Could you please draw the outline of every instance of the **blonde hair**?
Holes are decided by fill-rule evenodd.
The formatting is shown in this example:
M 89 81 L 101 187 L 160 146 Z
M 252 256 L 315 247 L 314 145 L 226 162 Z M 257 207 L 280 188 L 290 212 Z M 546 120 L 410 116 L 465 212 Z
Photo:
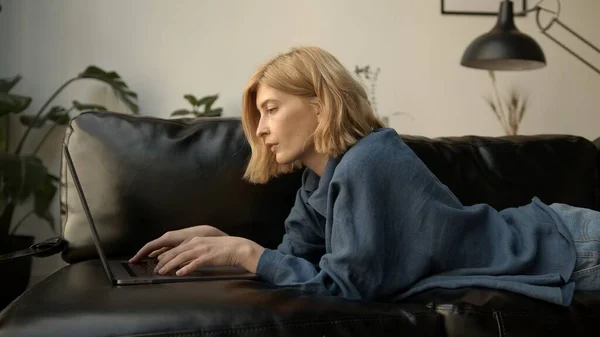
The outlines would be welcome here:
M 242 119 L 243 129 L 251 147 L 251 157 L 244 174 L 244 179 L 254 183 L 264 183 L 281 174 L 290 172 L 303 165 L 299 162 L 286 165 L 277 164 L 273 153 L 268 149 L 256 134 L 260 118 L 260 113 L 256 105 L 256 98 L 259 85 L 263 84 L 285 93 L 311 99 L 315 98 L 323 121 L 319 123 L 314 133 L 315 152 L 336 157 L 342 154 L 351 146 L 374 129 L 385 126 L 374 113 L 364 88 L 352 75 L 333 55 L 318 47 L 294 47 L 287 53 L 279 54 L 259 67 L 249 80 L 244 90 L 242 105 Z

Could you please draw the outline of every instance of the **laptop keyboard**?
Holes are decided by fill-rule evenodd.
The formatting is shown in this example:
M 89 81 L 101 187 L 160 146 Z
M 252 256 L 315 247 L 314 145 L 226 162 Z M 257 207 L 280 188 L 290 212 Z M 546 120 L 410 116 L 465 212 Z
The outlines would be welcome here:
M 157 275 L 154 271 L 156 264 L 154 261 L 141 261 L 143 262 L 135 263 L 136 264 L 129 263 L 125 263 L 126 266 L 134 275 L 131 276 L 152 276 Z

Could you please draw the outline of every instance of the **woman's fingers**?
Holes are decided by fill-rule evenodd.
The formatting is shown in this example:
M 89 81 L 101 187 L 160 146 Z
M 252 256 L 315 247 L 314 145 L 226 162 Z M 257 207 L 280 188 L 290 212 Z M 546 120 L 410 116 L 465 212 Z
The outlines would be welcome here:
M 202 256 L 190 261 L 189 262 L 189 263 L 184 266 L 177 271 L 176 274 L 178 276 L 183 276 L 188 274 L 192 272 L 203 265 L 204 265 L 205 261 L 205 257 Z
M 188 260 L 184 262 L 179 265 L 178 264 L 178 268 L 181 268 L 187 265 L 193 261 L 193 259 L 189 259 L 191 260 Z
M 155 271 L 160 274 L 166 274 L 178 267 L 180 267 L 176 275 L 184 275 L 196 270 L 199 266 L 206 265 L 237 265 L 241 259 L 240 255 L 240 245 L 242 245 L 248 240 L 234 237 L 196 237 L 185 243 L 183 243 L 174 248 L 164 252 L 158 256 L 158 262 Z
M 197 254 L 199 254 L 198 250 L 191 249 L 182 252 L 173 257 L 169 261 L 165 262 L 162 266 L 158 266 L 158 274 L 167 274 L 173 269 L 187 262 L 195 259 Z M 160 262 L 161 263 L 166 260 L 163 258 Z
M 159 261 L 162 259 L 162 255 L 166 252 L 173 248 L 174 247 L 164 247 L 163 249 L 159 250 L 158 250 L 150 254 L 149 257 L 154 257 L 156 256 Z M 192 237 L 190 237 L 186 239 L 181 243 L 180 242 L 180 246 L 186 244 L 194 238 Z
M 171 247 L 163 247 L 163 248 L 156 250 L 149 254 L 148 257 L 152 258 L 156 257 L 161 254 L 173 248 Z
M 147 256 L 152 252 L 160 249 L 164 247 L 172 247 L 177 245 L 184 240 L 179 239 L 177 234 L 172 232 L 167 232 L 160 237 L 145 244 L 129 261 L 130 263 L 134 263 L 138 262 Z
M 220 236 L 228 236 L 225 233 L 211 226 L 205 225 L 198 226 L 167 232 L 160 237 L 147 243 L 129 260 L 130 263 L 134 263 L 138 262 L 146 257 L 157 257 L 162 260 L 164 254 L 174 247 L 185 245 L 193 240 L 197 237 Z
M 141 248 L 129 261 L 130 263 L 134 263 L 138 262 L 144 258 L 151 252 L 160 248 L 164 246 L 158 244 L 157 240 L 155 240 L 148 243 Z
M 157 257 L 158 262 L 155 268 L 154 272 L 159 273 L 159 272 L 164 266 L 181 253 L 189 249 L 191 245 L 187 244 L 182 244 L 161 254 Z

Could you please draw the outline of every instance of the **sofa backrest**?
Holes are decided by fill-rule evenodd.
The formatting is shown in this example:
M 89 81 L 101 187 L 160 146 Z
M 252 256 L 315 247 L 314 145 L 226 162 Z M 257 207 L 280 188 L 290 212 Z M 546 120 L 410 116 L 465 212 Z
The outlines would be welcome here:
M 487 203 L 497 209 L 520 206 L 529 203 L 534 195 L 546 203 L 559 202 L 598 210 L 599 203 L 598 182 L 598 166 L 595 161 L 598 151 L 593 143 L 584 138 L 572 135 L 543 134 L 494 137 L 471 136 L 428 138 L 416 136 L 403 136 L 403 138 L 439 179 L 451 189 L 463 204 Z
M 270 247 L 277 246 L 285 230 L 281 225 L 288 213 L 300 183 L 301 172 L 283 176 L 266 185 L 253 185 L 241 179 L 250 151 L 239 120 L 234 118 L 181 119 L 173 120 L 134 116 L 105 112 L 86 112 L 73 119 L 66 133 L 65 138 L 106 254 L 113 256 L 128 256 L 148 241 L 161 235 L 166 231 L 202 224 L 215 225 L 231 235 L 243 236 Z M 68 263 L 96 257 L 89 226 L 64 158 L 61 167 L 61 220 L 64 236 L 69 246 L 63 253 L 63 259 Z
M 86 112 L 73 119 L 65 135 L 65 143 L 71 154 L 94 218 L 106 255 L 128 257 L 148 241 L 168 231 L 200 224 L 211 224 L 232 235 L 246 237 L 266 247 L 275 248 L 280 242 L 284 232 L 283 223 L 291 208 L 301 179 L 301 170 L 280 177 L 264 185 L 254 185 L 243 180 L 242 175 L 251 151 L 238 118 L 166 119 L 126 115 L 108 112 Z M 405 141 L 437 176 L 466 204 L 485 202 L 499 209 L 526 204 L 535 195 L 545 202 L 562 202 L 596 209 L 598 204 L 596 150 L 592 143 L 581 137 L 565 135 L 546 135 L 503 137 L 448 137 L 432 139 L 418 136 L 402 135 Z M 69 245 L 63 253 L 63 260 L 71 263 L 97 257 L 87 221 L 64 159 L 61 166 L 61 220 L 64 237 Z

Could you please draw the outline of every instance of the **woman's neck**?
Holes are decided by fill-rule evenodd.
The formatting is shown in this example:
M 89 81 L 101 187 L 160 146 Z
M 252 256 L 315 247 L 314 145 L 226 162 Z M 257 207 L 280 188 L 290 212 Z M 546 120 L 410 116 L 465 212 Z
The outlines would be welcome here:
M 315 152 L 308 156 L 302 160 L 303 165 L 309 168 L 319 176 L 322 176 L 328 161 L 329 157 L 328 155 L 320 154 Z

